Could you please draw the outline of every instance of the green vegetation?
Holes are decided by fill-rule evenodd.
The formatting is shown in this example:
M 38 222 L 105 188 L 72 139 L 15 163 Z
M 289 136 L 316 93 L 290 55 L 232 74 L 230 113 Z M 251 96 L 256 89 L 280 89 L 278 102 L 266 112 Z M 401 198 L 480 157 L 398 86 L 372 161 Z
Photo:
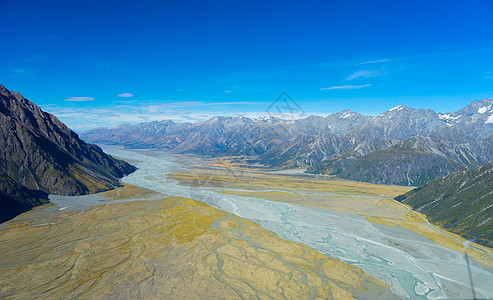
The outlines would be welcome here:
M 417 211 L 426 214 L 431 221 L 443 227 L 468 239 L 473 239 L 478 243 L 493 248 L 493 163 L 489 163 L 478 168 L 456 172 L 445 177 L 433 180 L 422 186 L 395 198 L 395 199 L 411 206 Z

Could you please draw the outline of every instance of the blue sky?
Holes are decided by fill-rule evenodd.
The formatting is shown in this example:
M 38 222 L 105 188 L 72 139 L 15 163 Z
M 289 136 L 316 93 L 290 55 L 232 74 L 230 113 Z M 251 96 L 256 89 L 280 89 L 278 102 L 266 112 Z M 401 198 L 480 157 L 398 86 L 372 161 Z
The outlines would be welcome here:
M 400 104 L 418 108 L 431 108 L 439 112 L 456 111 L 476 99 L 493 98 L 493 1 L 174 1 L 34 1 L 0 0 L 0 24 L 3 45 L 0 49 L 0 82 L 9 89 L 18 91 L 78 131 L 100 126 L 166 119 L 197 121 L 216 115 L 257 115 L 262 113 L 281 92 L 287 91 L 308 114 L 324 114 L 349 109 L 369 114 L 377 114 Z

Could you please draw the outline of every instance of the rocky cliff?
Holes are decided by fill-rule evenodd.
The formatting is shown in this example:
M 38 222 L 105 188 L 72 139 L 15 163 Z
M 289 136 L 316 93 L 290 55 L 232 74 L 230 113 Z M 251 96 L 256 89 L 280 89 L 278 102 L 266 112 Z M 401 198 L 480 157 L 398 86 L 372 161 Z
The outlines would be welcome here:
M 25 98 L 21 94 L 7 90 L 4 86 L 0 85 L 0 172 L 5 187 L 5 182 L 14 182 L 29 190 L 38 190 L 43 192 L 64 195 L 78 195 L 108 190 L 120 185 L 119 178 L 134 171 L 135 167 L 123 161 L 114 158 L 106 154 L 97 146 L 85 143 L 71 130 L 54 116 L 41 110 L 37 105 Z M 1 189 L 4 194 L 9 195 L 12 191 Z M 33 205 L 42 203 L 33 201 Z M 29 205 L 20 205 L 27 209 Z M 1 200 L 4 205 L 6 200 Z

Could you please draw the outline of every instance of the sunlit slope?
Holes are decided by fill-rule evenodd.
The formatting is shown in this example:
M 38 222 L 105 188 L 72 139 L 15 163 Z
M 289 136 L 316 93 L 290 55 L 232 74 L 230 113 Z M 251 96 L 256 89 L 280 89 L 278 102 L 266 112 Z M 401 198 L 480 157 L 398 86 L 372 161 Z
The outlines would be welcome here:
M 396 198 L 398 200 L 413 207 L 416 211 L 425 213 L 431 221 L 436 223 L 451 231 L 469 239 L 473 239 L 477 242 L 493 248 L 493 162 L 477 168 L 461 171 L 451 174 L 442 178 L 436 179 L 418 188 L 412 190 Z

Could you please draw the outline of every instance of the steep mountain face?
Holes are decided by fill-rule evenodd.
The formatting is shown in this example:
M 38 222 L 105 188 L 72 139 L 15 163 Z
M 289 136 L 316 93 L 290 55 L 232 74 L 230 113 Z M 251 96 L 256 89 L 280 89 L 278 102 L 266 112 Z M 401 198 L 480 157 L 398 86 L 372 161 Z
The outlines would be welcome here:
M 48 199 L 47 194 L 41 191 L 31 190 L 18 183 L 6 175 L 0 174 L 0 203 L 1 207 L 0 214 L 0 223 L 1 223 L 13 218 L 19 214 L 29 210 L 33 207 L 48 203 Z
M 377 138 L 382 138 L 388 140 L 402 140 L 414 136 L 428 136 L 434 132 L 446 126 L 436 113 L 430 109 L 414 109 L 401 105 L 384 112 L 384 113 L 356 128 L 349 133 L 349 137 L 360 141 Z
M 433 134 L 440 138 L 455 141 L 475 141 L 487 138 L 493 134 L 493 101 L 489 99 L 484 99 L 480 101 L 474 101 L 469 105 L 462 109 L 456 112 L 452 112 L 444 114 L 440 114 L 439 116 L 444 122 L 448 126 Z
M 475 167 L 493 161 L 493 136 L 485 140 L 468 143 L 457 143 L 449 141 L 439 140 L 434 137 L 413 137 L 400 142 L 390 147 L 371 152 L 356 159 L 344 167 L 337 169 L 340 177 L 354 180 L 388 184 L 394 184 L 412 186 L 419 186 L 433 179 L 444 176 L 459 170 Z M 324 166 L 326 171 L 328 167 L 333 167 L 338 161 L 346 162 L 342 159 L 334 159 Z
M 72 131 L 54 116 L 42 111 L 39 107 L 16 92 L 11 92 L 0 84 L 0 140 L 2 144 L 0 151 L 0 162 L 2 178 L 8 178 L 28 189 L 63 195 L 78 195 L 106 190 L 119 186 L 119 178 L 134 171 L 134 167 L 123 161 L 115 159 L 104 153 L 98 146 L 87 144 L 79 139 L 78 135 Z
M 258 161 L 266 165 L 277 167 L 293 167 L 310 166 L 315 163 L 320 161 L 345 152 L 353 146 L 348 140 L 328 132 L 317 135 L 310 135 L 306 134 L 298 135 L 294 135 L 289 138 L 275 140 L 267 150 L 259 156 Z
M 440 225 L 447 229 L 460 235 L 468 239 L 473 239 L 477 242 L 493 248 L 493 163 L 489 163 L 476 168 L 456 172 L 447 176 L 433 180 L 403 195 L 396 197 L 396 200 L 400 201 L 413 207 L 414 210 L 426 214 L 431 221 Z
M 475 101 L 460 111 L 444 114 L 437 114 L 430 110 L 417 110 L 403 106 L 399 106 L 381 114 L 375 118 L 349 132 L 346 137 L 356 144 L 354 148 L 343 154 L 314 164 L 306 172 L 318 174 L 335 174 L 345 178 L 373 182 L 416 186 L 424 183 L 428 180 L 449 174 L 455 171 L 478 166 L 493 160 L 491 143 L 493 134 L 493 101 L 485 99 L 480 101 Z
M 332 133 L 337 134 L 335 135 L 343 136 L 358 127 L 362 125 L 375 118 L 376 117 L 363 115 L 359 113 L 348 110 L 344 110 L 337 113 L 331 114 L 325 118 L 326 121 Z

